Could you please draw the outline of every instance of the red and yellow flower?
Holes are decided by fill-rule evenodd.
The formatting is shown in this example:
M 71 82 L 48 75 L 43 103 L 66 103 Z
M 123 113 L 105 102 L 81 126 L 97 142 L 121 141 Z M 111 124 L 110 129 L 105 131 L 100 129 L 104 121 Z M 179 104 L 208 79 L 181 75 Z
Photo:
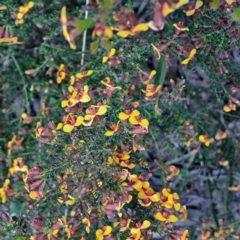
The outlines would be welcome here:
M 16 18 L 15 23 L 16 25 L 23 24 L 24 22 L 24 18 L 23 20 L 24 15 L 28 13 L 30 9 L 34 6 L 34 2 L 33 1 L 29 1 L 31 2 L 26 3 L 22 6 L 20 6 L 17 14 L 17 20 Z
M 57 130 L 61 129 L 62 127 L 64 132 L 71 132 L 74 128 L 75 127 L 79 126 L 83 123 L 84 119 L 82 116 L 78 116 L 74 115 L 71 113 L 67 114 L 69 115 L 64 116 L 62 122 L 64 123 L 59 123 L 56 129 Z
M 210 144 L 214 142 L 214 139 L 212 138 L 210 138 L 206 135 L 200 135 L 198 139 L 199 139 L 199 141 L 203 143 L 204 143 L 208 148 Z
M 219 162 L 220 165 L 224 166 L 228 166 L 229 165 L 229 161 L 224 158 L 222 158 Z
M 106 85 L 107 90 L 112 91 L 114 91 L 116 89 L 121 89 L 121 87 L 114 87 L 113 83 L 112 85 L 111 82 L 111 81 L 109 77 L 106 77 L 106 81 L 105 83 L 102 79 L 101 82 L 105 87 Z
M 66 75 L 65 67 L 64 64 L 60 64 L 59 68 L 58 66 L 57 79 L 56 80 L 59 85 L 64 79 L 65 79 Z
M 197 0 L 195 6 L 193 5 L 189 5 L 189 10 L 185 12 L 187 16 L 189 16 L 193 15 L 196 11 L 198 9 L 203 5 L 203 2 L 199 0 Z
M 148 207 L 152 202 L 156 202 L 160 201 L 160 195 L 154 192 L 155 191 L 151 188 L 149 188 L 145 190 L 141 190 L 138 194 L 138 199 L 139 197 L 138 202 L 139 202 L 141 206 Z
M 116 50 L 117 49 L 113 48 L 109 51 L 111 52 L 106 53 L 108 54 L 102 58 L 102 63 L 106 63 L 109 59 L 115 55 L 116 51 Z
M 176 193 L 174 193 L 172 194 L 170 189 L 164 188 L 162 191 L 163 195 L 167 198 L 167 201 L 164 201 L 163 205 L 162 203 L 162 206 L 170 209 L 174 207 L 175 210 L 178 211 L 180 210 L 181 205 L 176 201 L 180 199 L 178 194 Z
M 181 237 L 176 240 L 188 240 L 189 233 L 188 230 L 184 230 L 184 231 Z
M 62 108 L 68 107 L 72 107 L 81 102 L 82 103 L 86 103 L 90 101 L 91 99 L 88 93 L 89 91 L 89 89 L 87 85 L 85 85 L 82 90 L 78 91 L 80 92 L 74 91 L 70 96 L 69 95 L 67 100 L 63 100 L 61 104 Z
M 91 107 L 86 110 L 86 114 L 84 118 L 85 121 L 83 123 L 84 126 L 91 126 L 92 123 L 95 117 L 98 116 L 104 115 L 107 111 L 108 110 L 106 109 L 110 107 L 106 105 L 101 104 L 103 103 L 99 103 L 96 105 L 91 105 Z
M 156 70 L 152 70 L 150 74 L 149 75 L 148 79 L 143 82 L 143 84 L 148 85 L 153 78 L 156 74 Z
M 71 206 L 75 204 L 77 202 L 75 198 L 70 195 L 69 196 L 68 194 L 67 199 L 64 199 L 61 197 L 58 198 L 58 202 L 62 204 L 62 203 L 66 203 L 64 204 Z
M 81 79 L 89 76 L 93 74 L 93 70 L 89 70 L 87 71 L 86 71 L 79 73 L 76 74 L 76 78 Z
M 141 230 L 143 230 L 149 228 L 151 225 L 150 221 L 146 220 L 142 223 L 138 222 L 137 224 L 136 222 L 136 228 L 132 228 L 131 230 L 131 234 L 132 234 L 135 240 L 136 240 L 140 239 L 141 235 Z
M 85 228 L 88 234 L 89 232 L 90 234 L 90 228 L 91 224 L 89 219 L 85 217 L 85 218 L 82 219 L 82 224 L 83 222 L 86 226 Z
M 218 131 L 216 135 L 215 136 L 216 141 L 217 140 L 221 140 L 226 138 L 227 137 L 227 133 L 223 131 Z
M 8 196 L 8 192 L 10 188 L 9 189 L 10 184 L 10 180 L 8 179 L 6 179 L 3 184 L 3 186 L 4 187 L 0 188 L 0 197 L 2 200 L 3 205 L 5 203 L 6 203 Z
M 62 218 L 58 219 L 58 221 L 60 224 L 60 226 L 63 226 L 67 235 L 67 238 L 70 239 L 72 235 L 71 228 L 71 226 L 69 225 L 65 216 L 62 216 Z
M 120 222 L 115 222 L 113 226 L 116 227 L 120 224 L 120 226 L 121 226 L 119 231 L 122 232 L 126 231 L 128 228 L 131 222 L 131 219 L 121 219 Z
M 226 112 L 236 111 L 236 104 L 234 104 L 231 102 L 229 102 L 229 104 L 225 106 L 224 106 L 223 110 Z
M 116 34 L 119 36 L 123 38 L 125 38 L 129 36 L 130 34 L 130 36 L 134 36 L 134 35 L 138 34 L 143 31 L 147 31 L 148 29 L 148 23 L 141 23 L 137 25 L 136 26 L 129 30 L 128 29 L 122 30 L 121 30 Z
M 98 37 L 102 36 L 106 38 L 111 39 L 113 36 L 113 32 L 111 28 L 107 26 L 106 27 L 104 23 L 100 24 L 97 24 L 93 30 L 92 34 L 92 38 L 95 38 L 97 35 Z
M 118 121 L 117 124 L 113 124 L 109 127 L 113 130 L 107 131 L 106 131 L 104 135 L 107 136 L 111 136 L 118 131 L 120 121 Z
M 189 31 L 189 28 L 188 27 L 184 27 L 184 23 L 182 22 L 178 22 L 178 24 L 173 24 L 174 27 L 179 31 Z
M 168 213 L 164 211 L 163 213 L 158 212 L 154 215 L 155 219 L 159 220 L 161 222 L 173 223 L 178 221 L 178 219 L 175 215 L 171 215 Z
M 96 232 L 96 239 L 99 240 L 103 240 L 105 236 L 107 236 L 111 234 L 112 230 L 111 226 L 105 226 L 101 229 L 98 229 Z
M 148 120 L 146 119 L 142 119 L 139 112 L 137 111 L 134 112 L 133 110 L 134 114 L 131 114 L 130 118 L 129 116 L 129 122 L 133 125 L 139 125 L 145 128 L 148 128 L 149 124 Z
M 28 172 L 28 168 L 24 163 L 22 158 L 18 158 L 14 160 L 13 165 L 10 169 L 9 167 L 9 174 L 12 175 L 18 172 Z
M 154 95 L 161 89 L 162 85 L 158 85 L 156 88 L 156 86 L 152 84 L 148 84 L 146 87 L 146 90 L 142 90 L 143 93 L 145 93 L 146 98 L 152 97 Z

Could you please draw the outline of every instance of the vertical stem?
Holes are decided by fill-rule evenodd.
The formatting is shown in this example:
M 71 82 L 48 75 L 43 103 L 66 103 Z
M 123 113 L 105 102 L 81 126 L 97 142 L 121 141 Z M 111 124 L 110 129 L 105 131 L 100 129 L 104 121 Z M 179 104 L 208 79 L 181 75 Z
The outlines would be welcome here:
M 83 37 L 82 50 L 81 65 L 85 64 L 84 63 L 84 58 L 85 52 L 84 54 L 86 47 L 86 42 L 87 30 L 85 30 L 83 34 Z M 89 18 L 88 17 L 88 12 L 86 9 L 85 14 L 85 19 Z M 86 0 L 86 6 L 89 2 L 89 0 Z

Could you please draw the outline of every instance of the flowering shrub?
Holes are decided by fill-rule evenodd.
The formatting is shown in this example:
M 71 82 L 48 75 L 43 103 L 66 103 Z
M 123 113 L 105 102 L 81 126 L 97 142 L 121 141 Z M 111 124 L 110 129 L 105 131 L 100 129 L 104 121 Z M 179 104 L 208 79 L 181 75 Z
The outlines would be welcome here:
M 231 208 L 238 209 L 232 191 L 239 191 L 238 169 L 239 135 L 238 109 L 240 105 L 238 81 L 239 73 L 239 10 L 237 1 L 215 1 L 209 2 L 181 0 L 158 0 L 144 1 L 139 7 L 135 1 L 122 2 L 111 0 L 103 0 L 84 4 L 80 1 L 62 3 L 38 1 L 19 4 L 14 1 L 4 1 L 0 7 L 0 41 L 3 51 L 1 77 L 0 103 L 2 107 L 1 132 L 1 142 L 0 157 L 2 169 L 0 195 L 3 206 L 1 210 L 1 232 L 5 237 L 20 239 L 98 239 L 159 239 L 164 236 L 170 239 L 184 240 L 195 239 L 201 235 L 202 239 L 236 237 L 240 228 L 235 224 L 240 218 L 234 215 Z M 202 188 L 207 200 L 189 202 L 191 193 Z M 200 208 L 202 203 L 206 207 L 204 215 L 200 211 L 197 221 L 191 218 L 193 207 Z

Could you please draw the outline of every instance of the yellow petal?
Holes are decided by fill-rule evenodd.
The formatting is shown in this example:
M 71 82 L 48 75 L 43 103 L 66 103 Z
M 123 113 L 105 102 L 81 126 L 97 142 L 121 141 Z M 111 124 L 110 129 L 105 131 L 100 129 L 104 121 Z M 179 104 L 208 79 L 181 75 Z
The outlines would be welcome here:
M 149 182 L 145 182 L 147 181 L 143 182 L 143 187 L 146 189 L 148 189 L 150 186 Z
M 173 205 L 172 202 L 167 202 L 169 201 L 165 202 L 161 205 L 166 208 L 171 209 Z
M 32 1 L 31 0 L 28 4 L 28 7 L 31 8 L 34 6 L 34 2 Z
M 149 123 L 147 119 L 143 119 L 140 124 L 142 127 L 148 128 L 149 124 Z
M 184 60 L 180 63 L 186 65 L 187 65 L 190 60 L 190 58 L 188 58 Z
M 149 222 L 151 221 L 145 220 L 142 225 L 141 228 L 141 229 L 145 229 L 149 227 L 150 227 L 151 223 Z
M 105 231 L 103 233 L 104 237 L 105 236 L 109 235 L 112 231 L 112 228 L 110 226 L 106 226 Z
M 116 49 L 114 48 L 113 48 L 110 50 L 109 57 L 111 57 L 116 53 Z
M 144 191 L 140 191 L 138 194 L 138 198 L 143 199 L 145 199 L 147 196 Z
M 192 49 L 190 53 L 189 59 L 190 58 L 191 59 L 196 53 L 197 50 L 196 49 Z
M 104 135 L 107 136 L 112 136 L 114 133 L 114 131 L 107 131 L 107 133 L 106 131 Z
M 123 112 L 121 112 L 120 114 L 119 112 L 118 118 L 121 120 L 125 120 L 129 118 L 129 115 L 128 115 Z
M 97 115 L 104 115 L 107 111 L 107 107 L 103 106 L 101 106 L 98 111 Z
M 90 101 L 91 100 L 90 96 L 86 94 L 87 95 L 85 95 L 81 98 L 80 102 L 86 103 Z
M 87 94 L 89 89 L 88 86 L 89 85 L 84 85 L 84 94 Z
M 178 221 L 178 218 L 176 216 L 172 215 L 171 214 L 167 220 L 167 222 L 172 222 L 173 223 Z
M 199 139 L 200 142 L 205 143 L 205 141 L 206 141 L 204 136 L 202 135 L 200 135 L 198 139 Z
M 153 44 L 151 44 L 151 45 L 155 51 L 155 53 L 156 51 L 158 55 L 157 59 L 159 60 L 161 56 L 160 53 L 160 52 L 157 47 Z M 155 71 L 155 72 L 154 76 L 156 73 L 156 71 L 154 70 L 151 72 Z M 148 77 L 151 78 L 151 77 L 152 76 Z
M 129 119 L 129 121 L 132 125 L 136 125 L 140 123 L 136 120 L 135 116 L 131 116 Z
M 67 125 L 64 125 L 63 130 L 65 132 L 71 132 L 74 128 L 75 127 L 69 124 L 65 124 Z
M 36 200 L 38 196 L 37 197 L 36 191 L 32 191 L 29 193 L 29 197 L 34 200 Z
M 134 110 L 131 114 L 131 116 L 139 116 L 140 114 L 141 113 L 137 110 Z
M 229 108 L 229 106 L 224 106 L 224 108 L 223 108 L 225 112 L 229 112 L 233 109 Z
M 173 12 L 175 9 L 171 8 L 168 4 L 169 3 L 165 3 L 163 4 L 162 13 L 164 17 Z
M 67 106 L 68 102 L 68 100 L 63 100 L 61 103 L 61 107 L 64 108 Z
M 76 202 L 76 200 L 74 199 L 70 199 L 65 202 L 66 205 L 70 205 L 70 206 L 75 204 Z
M 178 194 L 177 193 L 173 193 L 173 198 L 176 199 L 180 199 Z
M 159 212 L 157 212 L 154 216 L 156 219 L 162 222 L 165 222 L 166 220 L 166 218 L 162 216 L 163 215 Z
M 118 226 L 120 222 L 115 222 L 113 225 L 114 228 Z
M 149 197 L 151 201 L 156 202 L 158 202 L 160 199 L 158 195 L 156 194 L 153 195 Z
M 82 116 L 79 116 L 79 118 L 78 116 L 75 124 L 75 126 L 79 126 L 83 123 L 84 119 Z
M 106 63 L 108 61 L 109 57 L 108 56 L 104 56 L 102 60 L 102 63 Z
M 123 38 L 129 37 L 127 36 L 131 34 L 132 35 L 130 31 L 128 30 L 122 30 L 124 31 L 120 31 L 116 34 L 119 36 Z
M 148 23 L 141 23 L 137 25 L 132 29 L 132 30 L 133 33 L 137 33 L 143 31 L 147 31 L 148 29 Z
M 151 79 L 156 75 L 156 71 L 154 70 L 152 71 L 151 72 L 149 76 L 149 79 Z M 152 45 L 155 47 L 153 44 Z
M 155 21 L 149 21 L 148 24 L 149 28 L 150 28 L 155 31 L 160 31 L 161 29 L 156 26 L 154 22 Z M 163 25 L 162 28 L 164 25 L 163 23 Z
M 174 203 L 174 209 L 177 211 L 179 211 L 181 206 L 180 203 L 176 203 L 175 205 Z
M 199 9 L 203 4 L 203 2 L 199 0 L 196 2 L 195 9 Z
M 133 188 L 137 190 L 138 192 L 142 187 L 142 182 L 140 181 L 136 181 L 134 185 L 133 184 Z
M 67 227 L 65 227 L 65 230 L 67 234 L 68 239 L 72 238 L 71 237 L 71 233 L 69 228 Z
M 99 228 L 96 232 L 96 234 L 97 240 L 103 240 L 103 231 L 100 229 Z
M 190 10 L 186 11 L 186 16 L 190 16 L 194 14 L 196 10 L 194 9 L 192 10 Z
M 105 27 L 104 32 L 104 33 L 108 38 L 112 38 L 113 36 L 113 32 L 111 28 L 107 27 Z
M 162 191 L 163 195 L 167 197 L 168 197 L 169 193 L 170 194 L 165 187 Z

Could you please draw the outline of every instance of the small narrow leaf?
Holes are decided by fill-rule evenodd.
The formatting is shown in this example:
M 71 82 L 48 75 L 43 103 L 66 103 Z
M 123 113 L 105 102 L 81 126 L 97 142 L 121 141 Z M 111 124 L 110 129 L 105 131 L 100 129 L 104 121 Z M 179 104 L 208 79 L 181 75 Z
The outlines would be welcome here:
M 75 26 L 80 33 L 86 30 L 91 27 L 93 27 L 95 22 L 94 19 L 86 19 L 82 20 L 79 20 L 78 23 L 77 22 Z
M 95 54 L 97 51 L 99 47 L 99 41 L 97 40 L 93 42 L 92 42 L 90 46 L 91 54 Z
M 161 56 L 161 57 L 158 63 L 157 71 L 155 79 L 155 84 L 162 85 L 164 82 L 166 75 L 167 70 L 166 65 L 166 58 L 165 56 Z

